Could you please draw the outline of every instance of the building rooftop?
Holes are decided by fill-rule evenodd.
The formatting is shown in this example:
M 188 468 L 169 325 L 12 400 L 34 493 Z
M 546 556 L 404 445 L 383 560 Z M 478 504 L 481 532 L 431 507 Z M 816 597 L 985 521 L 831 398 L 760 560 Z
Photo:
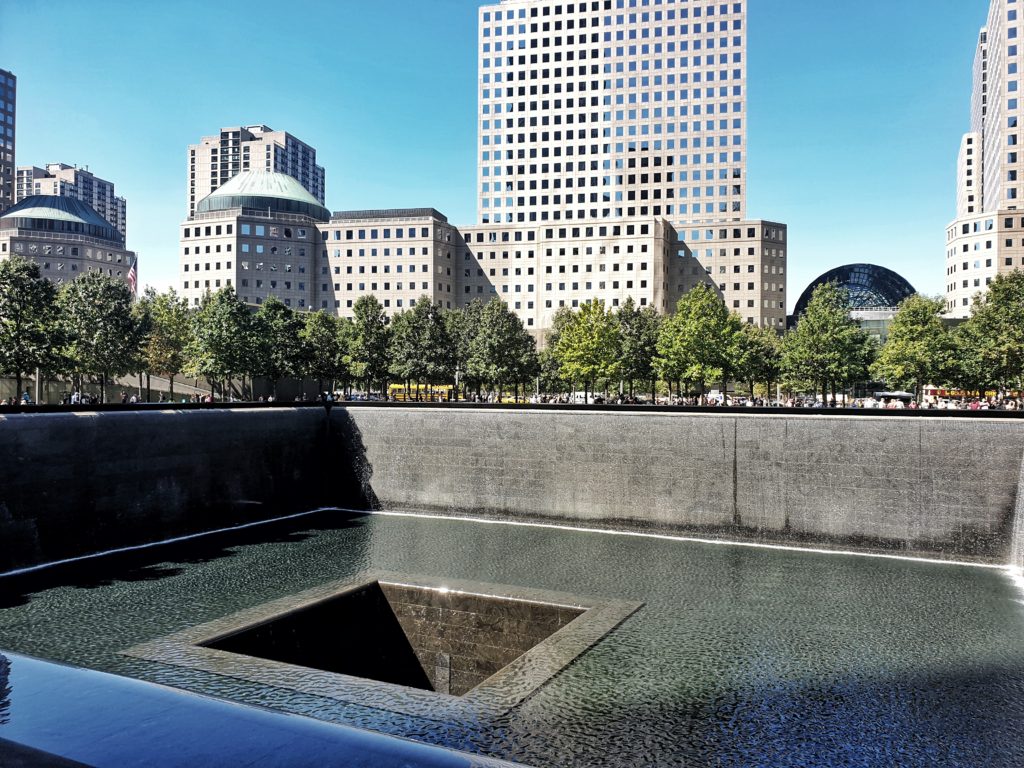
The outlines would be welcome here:
M 13 225 L 23 228 L 34 229 L 58 229 L 83 232 L 115 241 L 123 241 L 121 234 L 113 225 L 86 203 L 75 198 L 52 195 L 31 195 L 3 213 L 2 220 L 19 219 L 23 221 Z M 63 222 L 60 227 L 26 224 L 24 220 L 33 220 L 41 222 Z
M 203 213 L 241 207 L 307 215 L 318 220 L 327 221 L 330 217 L 330 212 L 294 178 L 286 174 L 262 170 L 251 170 L 240 173 L 232 178 L 197 204 L 196 213 Z
M 384 209 L 370 210 L 336 211 L 331 214 L 331 221 L 366 219 L 429 218 L 433 218 L 447 223 L 447 217 L 435 209 L 431 208 L 409 208 L 407 209 Z

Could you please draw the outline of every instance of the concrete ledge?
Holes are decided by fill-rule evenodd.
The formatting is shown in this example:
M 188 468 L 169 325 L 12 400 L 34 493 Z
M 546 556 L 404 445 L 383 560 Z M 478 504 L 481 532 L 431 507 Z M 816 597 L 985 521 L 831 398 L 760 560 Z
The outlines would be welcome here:
M 322 768 L 514 768 L 514 764 L 298 716 L 271 712 L 104 673 L 61 665 L 4 652 L 0 659 L 9 660 L 0 689 L 0 709 L 10 716 L 0 719 L 0 765 L 22 765 L 89 766 L 96 768 L 197 768 L 250 765 Z

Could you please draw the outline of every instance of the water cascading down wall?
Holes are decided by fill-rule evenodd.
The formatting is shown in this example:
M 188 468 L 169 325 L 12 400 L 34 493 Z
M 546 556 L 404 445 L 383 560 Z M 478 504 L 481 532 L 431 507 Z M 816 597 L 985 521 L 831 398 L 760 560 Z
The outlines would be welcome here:
M 0 571 L 328 506 L 488 517 L 875 551 L 1024 566 L 1024 421 L 1008 419 L 711 413 L 648 411 L 367 406 L 363 407 L 288 407 L 214 410 L 12 414 L 0 418 Z

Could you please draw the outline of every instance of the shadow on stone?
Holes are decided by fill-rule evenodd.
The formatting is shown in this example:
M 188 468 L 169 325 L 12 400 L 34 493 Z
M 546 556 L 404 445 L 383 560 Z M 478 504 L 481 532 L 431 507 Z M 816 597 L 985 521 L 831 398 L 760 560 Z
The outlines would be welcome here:
M 308 515 L 241 528 L 202 534 L 188 539 L 107 554 L 49 566 L 38 570 L 20 574 L 0 575 L 0 609 L 28 603 L 33 595 L 57 587 L 88 589 L 108 586 L 117 582 L 133 582 L 154 581 L 179 575 L 184 569 L 176 565 L 196 564 L 234 556 L 236 548 L 256 544 L 298 542 L 306 539 L 316 531 L 336 530 L 358 526 L 362 514 L 337 510 L 322 510 Z

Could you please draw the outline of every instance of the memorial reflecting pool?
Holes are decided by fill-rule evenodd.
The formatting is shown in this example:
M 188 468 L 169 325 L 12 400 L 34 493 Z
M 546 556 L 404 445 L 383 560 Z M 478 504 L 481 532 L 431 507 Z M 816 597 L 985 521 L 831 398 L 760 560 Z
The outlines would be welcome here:
M 1024 597 L 1004 570 L 441 519 L 351 515 L 329 512 L 67 566 L 27 576 L 0 579 L 0 648 L 147 680 L 215 696 L 536 765 L 686 766 L 1020 766 L 1024 761 Z M 271 684 L 178 663 L 124 655 L 126 650 L 175 635 L 333 583 L 362 583 L 384 573 L 434 587 L 475 583 L 522 589 L 527 596 L 569 593 L 597 605 L 625 606 L 591 646 L 507 706 L 418 690 L 404 699 L 328 685 L 318 691 L 316 676 Z M 331 631 L 362 631 L 357 622 Z

